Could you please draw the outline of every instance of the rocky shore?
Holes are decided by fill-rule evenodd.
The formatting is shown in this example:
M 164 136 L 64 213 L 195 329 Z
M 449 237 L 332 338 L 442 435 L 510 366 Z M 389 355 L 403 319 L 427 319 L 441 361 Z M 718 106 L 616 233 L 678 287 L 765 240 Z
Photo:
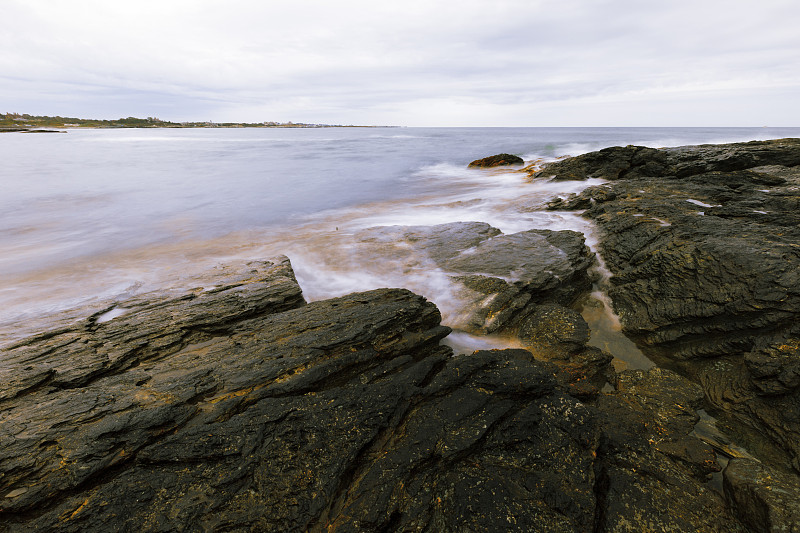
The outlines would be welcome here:
M 452 326 L 476 335 L 502 334 L 525 348 L 457 354 L 441 342 L 451 332 L 434 304 L 404 289 L 380 289 L 306 304 L 287 257 L 225 265 L 180 287 L 144 294 L 24 326 L 25 333 L 0 348 L 0 531 L 531 531 L 556 532 L 691 531 L 800 531 L 800 140 L 787 140 L 665 149 L 620 146 L 553 163 L 531 175 L 536 180 L 604 179 L 607 183 L 549 203 L 552 210 L 579 210 L 599 226 L 599 251 L 612 275 L 609 293 L 625 331 L 659 365 L 652 369 L 614 372 L 611 354 L 589 345 L 590 331 L 579 310 L 596 279 L 596 258 L 579 232 L 536 229 L 507 235 L 483 222 L 369 228 L 354 236 L 359 242 L 380 247 L 388 261 L 419 264 L 444 272 L 468 294 L 462 315 Z M 703 413 L 711 412 L 720 431 L 704 431 Z

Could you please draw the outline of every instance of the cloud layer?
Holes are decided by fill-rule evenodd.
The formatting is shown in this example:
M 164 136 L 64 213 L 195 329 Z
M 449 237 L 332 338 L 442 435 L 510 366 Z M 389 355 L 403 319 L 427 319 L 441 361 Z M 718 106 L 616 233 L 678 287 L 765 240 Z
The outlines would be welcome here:
M 0 98 L 8 111 L 93 117 L 154 116 L 174 120 L 257 121 L 266 120 L 423 126 L 577 126 L 582 125 L 637 126 L 800 126 L 800 36 L 795 1 L 721 2 L 707 0 L 660 2 L 585 0 L 404 1 L 376 2 L 359 1 L 159 0 L 118 1 L 92 0 L 5 0 L 0 7 L 5 29 L 0 36 Z

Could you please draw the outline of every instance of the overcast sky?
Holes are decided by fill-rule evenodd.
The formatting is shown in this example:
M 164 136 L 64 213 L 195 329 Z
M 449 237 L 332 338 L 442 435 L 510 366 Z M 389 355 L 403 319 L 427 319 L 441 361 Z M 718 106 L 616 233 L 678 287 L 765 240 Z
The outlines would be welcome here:
M 425 126 L 800 126 L 800 4 L 795 0 L 385 0 L 0 0 L 0 112 L 107 118 L 156 116 L 167 120 L 278 121 Z

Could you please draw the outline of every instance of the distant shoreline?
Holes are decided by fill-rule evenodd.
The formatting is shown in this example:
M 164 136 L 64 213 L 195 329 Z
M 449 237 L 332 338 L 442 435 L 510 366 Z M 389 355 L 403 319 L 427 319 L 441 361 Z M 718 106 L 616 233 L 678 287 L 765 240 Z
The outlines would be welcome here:
M 352 125 L 301 123 L 287 122 L 283 123 L 269 121 L 248 123 L 234 122 L 226 122 L 218 123 L 210 121 L 200 122 L 174 122 L 162 120 L 155 117 L 142 118 L 130 117 L 111 120 L 89 119 L 55 116 L 37 116 L 15 113 L 0 114 L 0 132 L 14 132 L 39 131 L 50 128 L 56 128 L 79 129 L 83 128 L 98 129 L 149 128 L 171 128 L 175 129 L 192 128 L 338 128 L 364 128 L 393 127 L 397 126 Z

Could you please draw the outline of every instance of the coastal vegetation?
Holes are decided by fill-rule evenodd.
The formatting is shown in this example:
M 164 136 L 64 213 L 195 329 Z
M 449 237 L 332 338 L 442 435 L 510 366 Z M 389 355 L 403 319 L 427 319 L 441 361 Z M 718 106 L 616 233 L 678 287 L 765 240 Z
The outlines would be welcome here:
M 246 128 L 310 128 L 333 127 L 357 127 L 352 126 L 287 122 L 283 123 L 270 121 L 246 123 L 201 121 L 195 122 L 173 122 L 153 117 L 141 118 L 131 117 L 108 120 L 102 119 L 85 119 L 72 117 L 52 116 L 40 116 L 15 113 L 0 114 L 0 131 L 23 131 L 44 128 Z

